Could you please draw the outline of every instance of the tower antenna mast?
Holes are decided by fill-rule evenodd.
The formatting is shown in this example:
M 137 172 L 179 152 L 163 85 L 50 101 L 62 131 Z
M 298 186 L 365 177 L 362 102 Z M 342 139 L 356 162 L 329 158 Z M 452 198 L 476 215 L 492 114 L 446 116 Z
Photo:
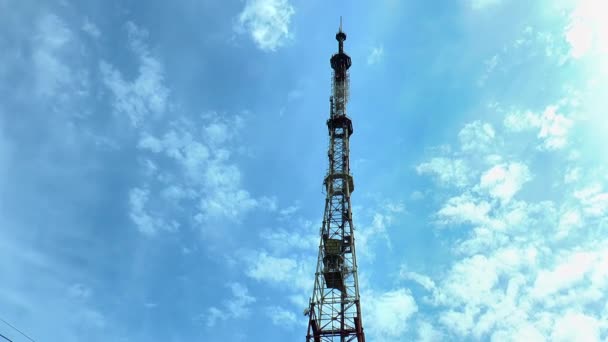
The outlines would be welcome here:
M 352 217 L 351 194 L 354 190 L 354 181 L 350 172 L 349 155 L 349 139 L 353 132 L 352 120 L 347 116 L 346 109 L 349 93 L 349 69 L 351 65 L 351 59 L 343 50 L 343 43 L 346 39 L 346 35 L 342 30 L 342 17 L 340 17 L 340 26 L 335 38 L 338 42 L 338 52 L 331 57 L 330 63 L 333 70 L 332 85 L 332 95 L 330 99 L 330 114 L 327 124 L 329 135 L 329 148 L 328 152 L 329 168 L 324 180 L 324 188 L 326 195 L 324 215 L 320 235 L 320 241 L 313 294 L 308 307 L 305 311 L 309 318 L 307 342 L 366 342 L 362 324 L 355 245 L 354 227 Z

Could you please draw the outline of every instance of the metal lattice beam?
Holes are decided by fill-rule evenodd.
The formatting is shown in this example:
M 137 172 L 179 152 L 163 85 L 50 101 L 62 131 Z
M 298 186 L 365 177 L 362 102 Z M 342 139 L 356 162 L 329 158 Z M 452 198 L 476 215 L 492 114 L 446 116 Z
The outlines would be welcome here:
M 350 197 L 354 189 L 353 177 L 350 173 L 349 156 L 349 139 L 353 132 L 352 122 L 345 112 L 349 94 L 349 77 L 348 70 L 351 65 L 351 59 L 343 50 L 343 43 L 346 38 L 341 25 L 336 37 L 339 43 L 339 51 L 331 57 L 332 77 L 332 95 L 330 99 L 330 117 L 327 121 L 329 136 L 328 158 L 329 166 L 324 182 L 326 198 L 323 222 L 320 232 L 320 240 L 313 294 L 307 312 L 309 319 L 307 342 L 347 342 L 351 341 L 364 342 L 365 338 L 362 325 L 355 247 L 355 240 Z

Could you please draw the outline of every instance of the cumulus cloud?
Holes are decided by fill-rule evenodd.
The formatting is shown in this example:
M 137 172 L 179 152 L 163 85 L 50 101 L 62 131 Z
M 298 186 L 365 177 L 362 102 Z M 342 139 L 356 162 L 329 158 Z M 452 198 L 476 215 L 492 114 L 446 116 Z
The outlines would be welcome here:
M 298 266 L 297 262 L 291 258 L 286 258 L 270 256 L 266 252 L 262 251 L 255 254 L 251 260 L 251 266 L 247 269 L 246 274 L 252 278 L 258 280 L 263 280 L 271 282 L 289 282 L 293 277 L 294 272 Z
M 523 184 L 532 179 L 528 168 L 525 164 L 514 162 L 513 163 L 497 165 L 488 170 L 481 175 L 480 186 L 482 189 L 487 190 L 490 195 L 503 201 L 508 201 L 522 188 Z
M 577 341 L 600 341 L 600 322 L 595 318 L 579 312 L 569 312 L 558 319 L 555 323 L 555 327 L 551 336 L 551 340 L 556 342 Z
M 577 2 L 573 12 L 571 13 L 569 23 L 564 31 L 564 36 L 570 47 L 570 55 L 575 59 L 579 59 L 589 55 L 596 50 L 602 53 L 608 53 L 608 24 L 606 24 L 608 17 L 608 6 L 604 1 L 598 0 L 583 0 Z
M 555 106 L 548 106 L 542 114 L 536 114 L 531 112 L 515 113 L 509 115 L 504 119 L 504 124 L 507 129 L 517 132 L 519 131 L 534 130 L 538 131 L 537 137 L 542 141 L 541 147 L 548 150 L 558 150 L 563 148 L 567 145 L 569 135 L 573 124 L 573 120 L 561 114 L 557 113 L 558 108 Z
M 247 0 L 244 8 L 238 17 L 238 32 L 246 31 L 257 46 L 264 51 L 273 51 L 282 46 L 294 36 L 290 31 L 291 16 L 296 12 L 288 0 Z
M 458 224 L 462 232 L 453 241 L 451 252 L 455 259 L 436 278 L 402 268 L 401 279 L 419 284 L 418 290 L 428 294 L 419 304 L 421 311 L 436 310 L 437 314 L 428 320 L 436 330 L 428 333 L 444 334 L 442 339 L 473 340 L 535 341 L 556 340 L 599 340 L 605 327 L 599 323 L 606 315 L 589 305 L 605 299 L 602 289 L 608 285 L 608 272 L 600 265 L 608 259 L 608 242 L 604 239 L 605 223 L 608 211 L 605 179 L 594 176 L 592 183 L 585 183 L 595 171 L 586 170 L 580 156 L 583 152 L 579 150 L 577 158 L 571 158 L 574 151 L 569 141 L 575 138 L 574 122 L 566 107 L 547 106 L 541 113 L 527 111 L 506 114 L 503 129 L 484 129 L 484 124 L 480 122 L 465 125 L 459 134 L 461 149 L 453 152 L 449 147 L 440 152 L 440 161 L 461 160 L 468 174 L 479 175 L 478 184 L 468 187 L 442 188 L 453 172 L 438 172 L 450 167 L 432 167 L 430 162 L 418 172 L 433 175 L 442 199 L 435 216 L 441 226 Z M 523 191 L 534 175 L 557 175 L 557 179 L 550 179 L 555 186 L 542 199 Z M 553 153 L 555 172 L 547 172 L 544 165 L 520 162 L 545 158 L 548 151 L 560 151 L 564 153 Z M 511 139 L 520 139 L 525 146 L 537 146 L 534 150 L 520 149 L 520 144 L 507 144 Z M 493 159 L 488 169 L 492 155 L 505 156 Z M 427 333 L 420 327 L 419 336 Z M 535 133 L 525 136 L 519 132 Z M 434 165 L 450 164 L 434 162 Z M 497 146 L 496 141 L 505 142 Z
M 491 205 L 486 201 L 478 199 L 469 194 L 462 194 L 462 195 L 450 198 L 437 213 L 441 223 L 445 224 L 458 223 L 482 224 L 489 221 L 488 215 L 491 209 Z
M 463 159 L 456 159 L 441 157 L 433 157 L 430 161 L 419 164 L 416 168 L 416 171 L 420 174 L 433 174 L 438 178 L 442 185 L 447 185 L 459 187 L 465 186 L 468 184 L 469 170 Z
M 592 217 L 603 217 L 608 211 L 608 192 L 603 192 L 601 184 L 596 183 L 589 186 L 583 188 L 574 192 L 574 197 L 579 200 L 582 207 L 584 213 Z
M 368 333 L 373 332 L 374 340 L 381 341 L 393 341 L 407 331 L 410 327 L 410 318 L 418 311 L 418 307 L 410 291 L 402 288 L 384 292 L 370 292 L 363 295 L 366 312 L 365 310 L 367 329 Z
M 461 148 L 465 151 L 485 151 L 492 144 L 495 137 L 495 132 L 491 124 L 479 121 L 475 121 L 465 125 L 463 129 L 459 132 L 458 137 L 461 144 Z
M 596 254 L 589 252 L 578 252 L 566 256 L 563 261 L 556 266 L 553 270 L 543 270 L 539 272 L 534 283 L 534 286 L 531 292 L 534 297 L 544 297 L 552 294 L 562 289 L 570 287 L 583 279 L 585 275 L 589 272 L 594 265 L 596 260 Z

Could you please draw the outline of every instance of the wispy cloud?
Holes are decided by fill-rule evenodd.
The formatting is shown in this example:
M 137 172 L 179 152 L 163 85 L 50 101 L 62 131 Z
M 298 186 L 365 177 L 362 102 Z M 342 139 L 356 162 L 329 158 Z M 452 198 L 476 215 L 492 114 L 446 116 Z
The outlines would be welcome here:
M 114 98 L 113 107 L 116 112 L 127 116 L 134 127 L 140 126 L 145 119 L 151 114 L 155 119 L 162 115 L 167 107 L 169 93 L 168 89 L 164 84 L 164 72 L 160 61 L 150 53 L 145 40 L 148 35 L 147 31 L 129 21 L 126 25 L 131 50 L 136 56 L 139 61 L 139 74 L 134 80 L 128 81 L 118 69 L 108 62 L 102 60 L 99 65 L 104 84 L 111 92 Z
M 377 47 L 372 48 L 372 49 L 367 58 L 367 61 L 368 65 L 378 64 L 379 63 L 383 60 L 384 54 L 384 50 L 382 45 Z
M 475 121 L 465 125 L 458 135 L 461 144 L 461 148 L 466 151 L 471 150 L 476 150 L 484 153 L 490 147 L 495 144 L 494 137 L 495 139 L 495 131 L 492 125 L 488 123 L 484 123 L 480 121 Z
M 475 10 L 482 10 L 499 4 L 504 0 L 469 0 L 471 8 Z
M 150 193 L 149 189 L 133 188 L 129 194 L 129 201 L 130 211 L 129 215 L 131 219 L 136 225 L 139 231 L 143 234 L 149 236 L 153 236 L 161 231 L 176 232 L 179 228 L 179 223 L 172 221 L 167 222 L 162 217 L 148 209 L 148 205 Z
M 171 203 L 165 209 L 177 206 L 190 212 L 191 218 L 204 227 L 211 221 L 239 222 L 244 215 L 255 208 L 272 211 L 277 207 L 272 198 L 266 197 L 255 198 L 246 190 L 242 188 L 242 173 L 233 158 L 236 148 L 235 141 L 236 135 L 243 127 L 243 121 L 240 116 L 224 117 L 214 114 L 209 114 L 196 123 L 173 121 L 167 126 L 173 127 L 157 137 L 144 131 L 141 136 L 138 145 L 146 159 L 153 163 L 166 165 L 166 169 L 154 169 L 150 179 L 159 193 Z M 164 215 L 171 215 L 171 211 L 163 210 Z
M 257 46 L 264 51 L 274 51 L 278 48 L 284 45 L 291 39 L 293 39 L 293 35 L 290 31 L 291 16 L 296 12 L 288 0 L 247 0 L 244 8 L 238 17 L 238 24 L 237 31 L 240 32 L 246 31 Z
M 235 319 L 240 319 L 246 317 L 250 314 L 250 305 L 256 302 L 256 298 L 250 295 L 247 287 L 240 283 L 229 283 L 225 286 L 231 290 L 231 297 L 224 300 L 221 308 L 213 307 L 209 307 L 206 314 L 202 314 L 194 318 L 195 321 L 204 321 L 207 327 L 214 327 L 217 323 L 219 321 Z
M 268 317 L 269 317 L 273 324 L 282 327 L 292 327 L 298 323 L 298 318 L 295 313 L 284 308 L 279 306 L 271 306 L 266 309 L 266 313 Z
M 101 36 L 101 32 L 97 26 L 91 21 L 90 22 L 89 18 L 85 18 L 85 20 L 82 26 L 82 30 L 86 33 L 90 35 L 92 37 L 97 39 Z

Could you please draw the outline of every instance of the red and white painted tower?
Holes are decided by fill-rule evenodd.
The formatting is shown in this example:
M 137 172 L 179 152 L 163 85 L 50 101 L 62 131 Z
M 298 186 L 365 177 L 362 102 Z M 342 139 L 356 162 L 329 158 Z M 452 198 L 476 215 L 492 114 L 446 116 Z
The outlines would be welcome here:
M 364 342 L 365 338 L 362 325 L 355 247 L 354 228 L 352 218 L 351 194 L 354 190 L 354 184 L 349 165 L 349 139 L 353 132 L 352 120 L 347 116 L 346 109 L 349 93 L 349 77 L 348 70 L 351 65 L 351 59 L 343 50 L 343 43 L 346 39 L 346 35 L 342 30 L 342 21 L 336 38 L 340 50 L 329 59 L 333 70 L 332 93 L 330 99 L 330 116 L 327 122 L 329 134 L 329 148 L 328 152 L 329 166 L 328 172 L 324 180 L 326 195 L 325 210 L 323 219 L 313 295 L 306 313 L 309 317 L 307 342 L 344 342 L 351 341 Z

